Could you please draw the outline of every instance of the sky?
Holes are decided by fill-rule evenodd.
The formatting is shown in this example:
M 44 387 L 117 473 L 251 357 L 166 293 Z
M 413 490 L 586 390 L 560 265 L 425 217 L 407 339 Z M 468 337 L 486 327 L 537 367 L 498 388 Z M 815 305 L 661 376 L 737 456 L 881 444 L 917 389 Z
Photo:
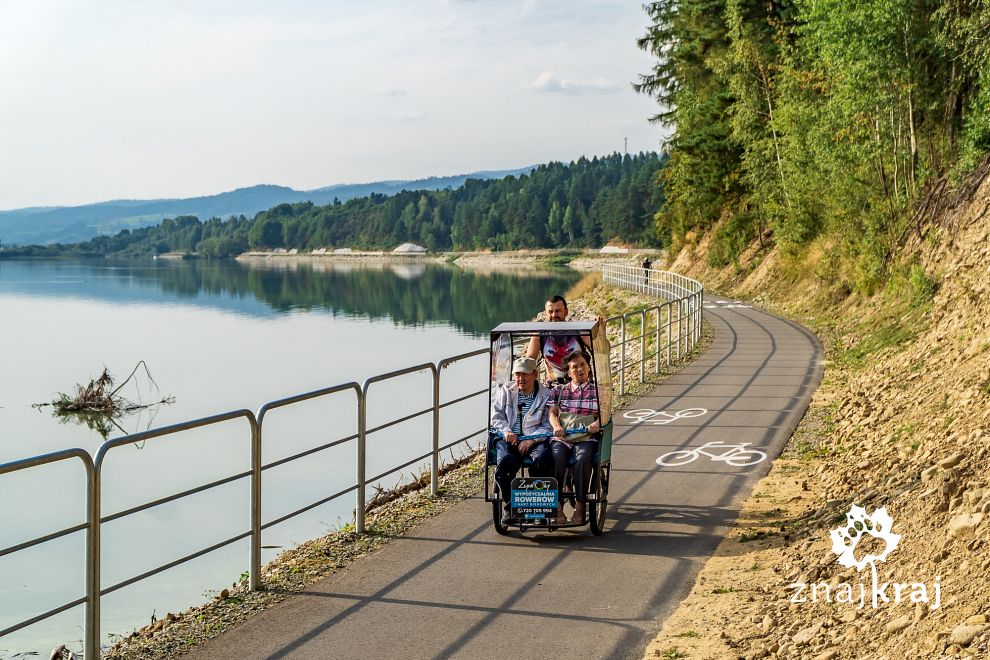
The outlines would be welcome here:
M 104 200 L 191 197 L 265 183 L 308 189 L 335 184 L 424 177 L 511 168 L 622 151 L 627 137 L 629 153 L 658 149 L 664 133 L 647 119 L 658 111 L 654 100 L 634 92 L 630 84 L 653 66 L 650 56 L 635 47 L 648 22 L 640 0 L 279 0 L 0 0 L 0 209 L 81 204 Z

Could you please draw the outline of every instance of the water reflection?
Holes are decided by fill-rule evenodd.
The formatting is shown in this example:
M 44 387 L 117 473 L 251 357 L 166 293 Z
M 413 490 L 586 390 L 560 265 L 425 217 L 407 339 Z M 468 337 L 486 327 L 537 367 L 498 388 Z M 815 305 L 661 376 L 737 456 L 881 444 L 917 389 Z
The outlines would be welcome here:
M 256 316 L 280 314 L 295 310 L 325 311 L 337 315 L 376 320 L 387 318 L 398 324 L 416 326 L 444 321 L 471 335 L 483 335 L 502 320 L 520 320 L 518 310 L 535 308 L 551 292 L 565 292 L 580 276 L 569 270 L 535 270 L 524 273 L 472 272 L 433 263 L 388 263 L 366 264 L 325 260 L 248 263 L 210 260 L 164 261 L 112 261 L 99 259 L 71 261 L 53 260 L 0 260 L 0 293 L 78 297 L 117 302 L 159 302 L 178 301 Z
M 176 396 L 176 403 L 128 420 L 126 431 L 165 426 L 240 408 L 256 409 L 265 402 L 475 350 L 488 344 L 481 337 L 501 321 L 532 318 L 550 292 L 565 291 L 579 276 L 572 272 L 473 273 L 437 264 L 409 263 L 377 264 L 307 262 L 249 265 L 233 262 L 10 261 L 0 260 L 0 308 L 4 329 L 0 360 L 8 377 L 0 380 L 0 463 L 76 446 L 96 453 L 106 429 L 59 423 L 30 406 L 106 368 L 123 375 L 139 360 L 147 360 L 164 394 Z M 103 512 L 108 515 L 251 469 L 250 430 L 242 420 L 159 438 L 139 447 L 127 445 L 109 454 L 101 474 Z M 119 582 L 251 528 L 247 478 L 106 524 L 102 532 L 103 586 Z M 177 611 L 202 601 L 203 589 L 229 586 L 247 566 L 247 547 L 243 541 L 110 594 L 101 605 L 104 633 L 124 634 L 148 622 L 151 612 Z M 3 476 L 0 492 L 0 548 L 78 524 L 85 516 L 85 475 L 79 464 L 67 462 Z M 82 591 L 83 534 L 76 534 L 0 558 L 0 629 L 78 597 Z M 263 472 L 262 521 L 271 521 L 354 485 L 357 448 L 352 440 Z M 277 409 L 266 419 L 262 457 L 266 464 L 357 433 L 357 404 L 351 392 Z M 378 431 L 367 438 L 367 472 L 374 476 L 430 452 L 433 416 L 427 414 Z M 369 428 L 429 407 L 434 395 L 429 371 L 374 385 L 367 398 Z M 352 520 L 356 500 L 349 494 L 264 530 L 264 545 L 285 548 Z M 57 643 L 81 638 L 81 606 L 3 638 L 0 659 L 18 650 L 47 652 Z M 487 396 L 479 396 L 441 410 L 439 440 L 444 446 L 479 430 L 487 421 Z M 440 400 L 451 401 L 488 384 L 488 356 L 477 356 L 443 370 Z M 381 485 L 391 487 L 402 475 L 390 474 Z M 417 472 L 421 466 L 415 463 L 401 473 Z

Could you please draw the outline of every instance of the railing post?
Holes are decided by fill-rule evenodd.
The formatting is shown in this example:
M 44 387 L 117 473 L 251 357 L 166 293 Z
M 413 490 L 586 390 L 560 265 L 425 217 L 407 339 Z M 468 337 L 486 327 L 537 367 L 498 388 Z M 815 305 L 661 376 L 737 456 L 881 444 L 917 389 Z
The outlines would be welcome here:
M 681 358 L 681 341 L 682 309 L 680 301 L 677 301 L 676 306 L 678 312 L 677 323 L 676 351 L 675 358 L 678 362 Z
M 84 656 L 85 660 L 99 660 L 101 651 L 100 636 L 100 551 L 100 524 L 101 512 L 100 501 L 101 495 L 99 466 L 95 466 L 88 472 L 87 485 L 87 518 L 86 569 L 86 595 Z
M 358 410 L 358 445 L 357 468 L 356 517 L 355 526 L 357 534 L 364 534 L 365 528 L 366 452 L 366 432 L 367 420 L 366 397 L 369 384 L 366 380 L 359 397 Z
M 694 321 L 692 329 L 695 344 L 697 344 L 700 338 L 698 331 L 698 319 L 700 318 L 702 307 L 699 295 L 695 294 L 693 297 L 695 305 L 695 315 L 693 321 Z
M 439 413 L 440 388 L 439 377 L 440 370 L 439 366 L 434 369 L 433 377 L 433 423 L 432 446 L 431 477 L 431 495 L 435 497 L 438 493 L 439 483 Z
M 685 340 L 687 343 L 686 353 L 690 353 L 692 348 L 694 348 L 694 302 L 690 296 L 684 299 L 684 304 L 687 305 L 687 314 L 684 318 L 684 328 Z
M 666 305 L 666 320 L 665 329 L 666 339 L 665 343 L 666 353 L 666 362 L 665 366 L 669 367 L 671 363 L 672 335 L 672 305 L 669 301 Z
M 690 328 L 691 315 L 690 300 L 685 297 L 682 301 L 684 312 L 684 355 L 687 356 L 690 351 L 690 346 L 691 326 Z
M 691 311 L 691 326 L 689 330 L 692 348 L 696 345 L 697 342 L 695 330 L 697 313 L 697 308 L 695 296 L 690 297 Z
M 690 344 L 689 350 L 694 348 L 695 342 L 695 334 L 694 330 L 696 311 L 694 296 L 693 295 L 688 299 L 688 303 L 690 306 L 690 312 L 688 333 Z
M 703 289 L 698 292 L 698 309 L 697 329 L 696 331 L 699 342 L 701 337 L 702 332 L 703 314 L 704 314 L 703 309 L 704 291 Z
M 683 323 L 684 325 L 683 332 L 684 349 L 683 353 L 685 357 L 688 353 L 690 348 L 689 345 L 689 326 L 688 322 L 689 320 L 688 316 L 690 311 L 689 308 L 688 301 L 685 297 L 681 302 L 683 309 Z
M 645 382 L 645 369 L 647 357 L 646 350 L 646 337 L 647 333 L 646 322 L 646 312 L 644 309 L 641 313 L 641 327 L 640 332 L 641 348 L 640 371 L 640 383 Z
M 660 364 L 661 342 L 660 335 L 661 313 L 661 306 L 659 305 L 655 306 L 656 313 L 656 324 L 655 347 L 655 374 L 660 374 Z
M 697 320 L 700 315 L 701 307 L 697 294 L 692 296 L 693 309 L 692 326 L 692 340 L 695 345 L 697 345 L 699 337 L 697 331 Z
M 262 532 L 261 528 L 262 484 L 262 425 L 264 417 L 264 408 L 257 417 L 249 420 L 251 428 L 251 462 L 252 466 L 251 487 L 251 545 L 249 579 L 249 587 L 251 591 L 257 591 L 262 588 L 261 577 L 261 558 Z
M 626 317 L 624 314 L 621 318 L 621 341 L 620 364 L 620 394 L 625 395 L 625 365 L 626 343 L 627 330 L 626 325 Z

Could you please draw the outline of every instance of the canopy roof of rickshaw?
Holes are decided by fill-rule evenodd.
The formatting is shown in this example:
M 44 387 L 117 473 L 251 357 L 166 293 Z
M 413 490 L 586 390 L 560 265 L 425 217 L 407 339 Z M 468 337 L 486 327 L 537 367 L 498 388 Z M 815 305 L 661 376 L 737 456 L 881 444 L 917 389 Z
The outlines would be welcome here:
M 493 370 L 493 379 L 500 384 L 507 383 L 511 375 L 511 368 L 513 357 L 512 341 L 526 337 L 567 335 L 589 337 L 593 346 L 591 367 L 597 372 L 593 376 L 598 384 L 599 408 L 603 424 L 611 419 L 612 394 L 610 366 L 610 345 L 605 330 L 605 324 L 592 321 L 570 322 L 545 322 L 502 323 L 491 331 Z M 501 341 L 507 337 L 511 338 L 507 347 L 501 347 Z
M 514 335 L 562 335 L 591 334 L 596 325 L 595 321 L 567 322 L 543 322 L 522 322 L 502 323 L 490 332 L 494 336 L 503 333 L 510 333 Z

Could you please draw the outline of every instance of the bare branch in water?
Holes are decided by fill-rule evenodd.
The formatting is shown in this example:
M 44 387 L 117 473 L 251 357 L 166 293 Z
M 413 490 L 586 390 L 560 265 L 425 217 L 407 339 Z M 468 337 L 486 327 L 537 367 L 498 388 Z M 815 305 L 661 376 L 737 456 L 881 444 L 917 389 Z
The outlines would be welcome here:
M 148 402 L 142 401 L 139 384 L 136 379 L 139 369 L 143 367 L 145 376 L 154 388 L 157 397 L 161 395 L 146 363 L 142 360 L 138 362 L 127 378 L 115 388 L 113 378 L 105 366 L 99 378 L 89 380 L 87 385 L 76 384 L 74 396 L 61 392 L 50 402 L 36 404 L 32 407 L 40 408 L 51 406 L 55 415 L 62 418 L 71 416 L 82 422 L 105 438 L 116 428 L 126 435 L 126 431 L 120 422 L 124 415 L 174 402 L 174 396 L 167 396 Z M 138 401 L 132 401 L 119 394 L 122 388 L 132 381 L 137 392 Z

